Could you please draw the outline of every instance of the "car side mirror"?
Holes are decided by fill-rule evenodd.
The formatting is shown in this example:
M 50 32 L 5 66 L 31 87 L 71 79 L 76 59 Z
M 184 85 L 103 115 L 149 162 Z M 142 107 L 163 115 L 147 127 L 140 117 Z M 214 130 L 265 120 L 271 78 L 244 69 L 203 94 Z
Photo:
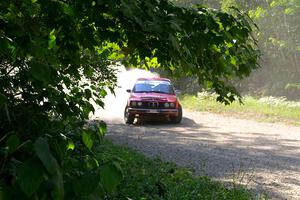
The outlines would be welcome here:
M 131 89 L 129 89 L 125 90 L 129 93 L 131 93 Z

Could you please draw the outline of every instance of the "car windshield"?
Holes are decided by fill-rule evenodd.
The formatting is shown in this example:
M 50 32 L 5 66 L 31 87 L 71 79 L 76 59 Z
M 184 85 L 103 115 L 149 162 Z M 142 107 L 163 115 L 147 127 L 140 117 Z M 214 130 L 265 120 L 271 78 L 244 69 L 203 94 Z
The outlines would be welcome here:
M 151 92 L 160 93 L 170 94 L 174 94 L 174 90 L 173 87 L 169 81 L 153 80 L 141 80 L 137 81 L 133 89 L 133 92 L 136 93 L 147 93 Z

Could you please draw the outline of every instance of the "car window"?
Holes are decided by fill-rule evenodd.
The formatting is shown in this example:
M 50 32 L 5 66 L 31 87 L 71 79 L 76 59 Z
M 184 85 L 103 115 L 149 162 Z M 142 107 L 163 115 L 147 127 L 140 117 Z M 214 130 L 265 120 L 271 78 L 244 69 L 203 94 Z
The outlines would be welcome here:
M 140 81 L 137 81 L 133 89 L 133 92 L 138 93 L 149 92 L 153 92 L 170 94 L 174 94 L 174 90 L 173 87 L 170 82 L 166 81 L 154 80 L 144 80 Z

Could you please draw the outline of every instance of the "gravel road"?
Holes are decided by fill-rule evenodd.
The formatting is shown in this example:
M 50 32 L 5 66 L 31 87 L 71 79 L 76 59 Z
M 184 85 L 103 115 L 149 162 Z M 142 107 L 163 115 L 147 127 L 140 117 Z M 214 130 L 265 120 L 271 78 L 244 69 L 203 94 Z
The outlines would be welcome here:
M 189 112 L 185 111 L 182 123 L 178 125 L 175 125 L 162 122 L 148 122 L 138 123 L 134 125 L 125 125 L 120 117 L 106 115 L 104 119 L 108 124 L 108 137 L 118 144 L 125 144 L 150 157 L 154 157 L 159 156 L 162 160 L 174 162 L 181 166 L 187 167 L 193 169 L 196 175 L 207 175 L 227 183 L 232 183 L 243 184 L 257 193 L 266 192 L 271 199 L 300 199 L 300 127 L 295 127 L 269 123 L 261 123 L 250 120 L 245 120 L 232 118 L 205 112 Z

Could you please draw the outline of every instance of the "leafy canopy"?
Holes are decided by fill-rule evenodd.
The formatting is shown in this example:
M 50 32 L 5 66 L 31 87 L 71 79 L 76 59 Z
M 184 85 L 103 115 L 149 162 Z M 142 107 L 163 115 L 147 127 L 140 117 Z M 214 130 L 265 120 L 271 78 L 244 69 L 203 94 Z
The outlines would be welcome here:
M 122 171 L 116 161 L 96 159 L 93 146 L 100 145 L 107 126 L 103 123 L 87 127 L 84 122 L 93 111 L 92 100 L 101 106 L 107 90 L 113 91 L 116 84 L 115 69 L 113 65 L 120 63 L 127 65 L 164 68 L 175 75 L 197 75 L 200 81 L 205 82 L 220 95 L 218 100 L 227 103 L 233 101 L 237 94 L 233 87 L 227 84 L 231 78 L 247 76 L 255 68 L 258 55 L 251 37 L 251 22 L 237 11 L 236 17 L 228 14 L 200 7 L 193 9 L 177 7 L 165 0 L 114 0 L 88 1 L 54 0 L 44 1 L 38 0 L 0 1 L 0 147 L 0 195 L 2 199 L 92 199 L 104 198 L 112 193 L 117 184 L 122 180 Z

